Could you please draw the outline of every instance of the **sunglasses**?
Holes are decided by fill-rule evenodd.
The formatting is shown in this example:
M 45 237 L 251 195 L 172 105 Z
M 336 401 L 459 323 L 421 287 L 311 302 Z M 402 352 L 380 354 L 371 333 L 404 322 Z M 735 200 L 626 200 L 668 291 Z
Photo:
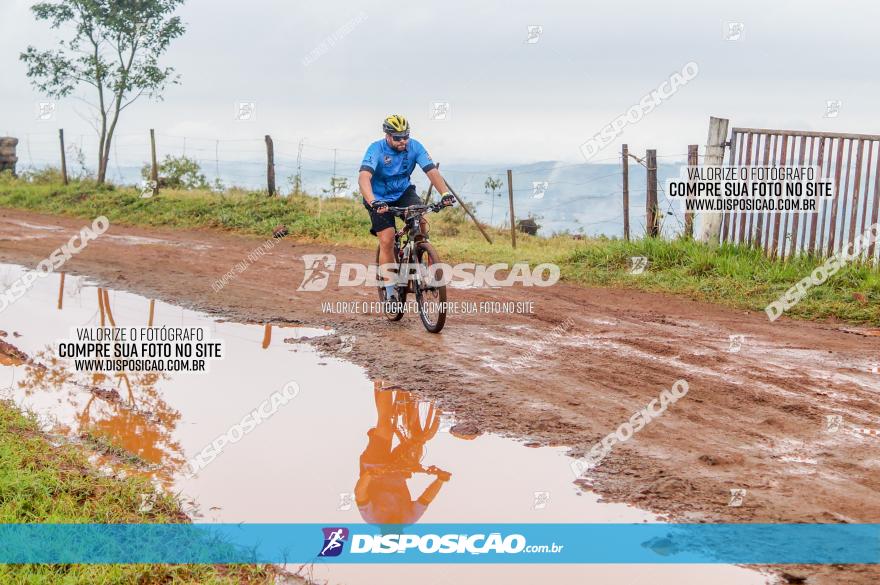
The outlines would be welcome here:
M 391 135 L 392 140 L 396 142 L 408 140 L 409 138 L 409 134 L 399 135 L 395 135 Z

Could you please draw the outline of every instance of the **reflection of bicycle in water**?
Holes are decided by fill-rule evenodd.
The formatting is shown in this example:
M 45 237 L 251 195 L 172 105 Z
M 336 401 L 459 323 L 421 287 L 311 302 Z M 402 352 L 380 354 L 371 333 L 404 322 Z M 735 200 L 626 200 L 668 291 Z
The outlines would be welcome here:
M 360 476 L 355 487 L 355 498 L 360 512 L 365 521 L 375 524 L 412 524 L 418 521 L 438 494 L 444 483 L 450 480 L 452 474 L 433 465 L 422 466 L 426 443 L 435 436 L 439 427 L 441 411 L 429 403 L 426 416 L 422 418 L 418 401 L 414 400 L 411 393 L 392 387 L 383 387 L 382 381 L 375 381 L 374 386 L 374 395 L 377 411 L 377 424 L 367 432 L 369 441 L 360 458 Z M 414 501 L 406 481 L 416 474 L 432 475 L 435 479 Z

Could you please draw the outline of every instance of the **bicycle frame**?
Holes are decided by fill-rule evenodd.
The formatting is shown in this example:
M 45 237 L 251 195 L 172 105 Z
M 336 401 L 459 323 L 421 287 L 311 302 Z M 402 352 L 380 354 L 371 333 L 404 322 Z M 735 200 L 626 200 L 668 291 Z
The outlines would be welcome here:
M 405 286 L 399 283 L 402 266 L 408 266 L 410 271 L 415 264 L 416 256 L 415 252 L 416 244 L 422 242 L 429 242 L 428 234 L 422 229 L 421 220 L 427 213 L 437 212 L 445 206 L 438 204 L 427 206 L 389 207 L 389 211 L 404 220 L 404 226 L 395 232 L 394 239 L 394 250 L 398 273 L 398 288 L 403 288 L 408 292 L 415 292 L 416 288 L 412 283 L 409 272 L 407 273 Z M 423 276 L 419 270 L 415 270 L 415 280 L 416 286 L 424 285 Z
M 433 283 L 430 272 L 432 265 L 440 263 L 439 258 L 429 241 L 427 230 L 422 227 L 422 219 L 428 213 L 438 211 L 447 206 L 441 203 L 430 205 L 415 205 L 403 208 L 388 206 L 388 211 L 404 219 L 404 227 L 394 233 L 393 245 L 394 263 L 389 263 L 388 270 L 380 265 L 381 272 L 377 275 L 380 299 L 387 300 L 386 283 L 394 282 L 393 286 L 396 290 L 398 301 L 405 302 L 407 294 L 411 292 L 415 294 L 420 318 L 426 329 L 432 333 L 440 333 L 445 323 L 446 315 L 445 311 L 446 285 Z M 399 321 L 405 312 L 403 304 L 389 304 L 383 312 L 390 321 Z M 381 248 L 377 253 L 377 263 L 381 254 Z M 436 308 L 437 315 L 432 314 Z

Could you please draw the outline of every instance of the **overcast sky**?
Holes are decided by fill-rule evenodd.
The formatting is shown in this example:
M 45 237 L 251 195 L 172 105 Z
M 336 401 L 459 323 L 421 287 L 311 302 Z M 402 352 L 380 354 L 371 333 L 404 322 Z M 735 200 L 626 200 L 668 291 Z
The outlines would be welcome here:
M 690 60 L 699 64 L 699 75 L 635 125 L 627 126 L 621 138 L 595 158 L 615 155 L 623 141 L 636 151 L 654 147 L 660 155 L 686 152 L 687 143 L 705 143 L 709 114 L 729 118 L 734 126 L 880 132 L 876 108 L 880 77 L 874 72 L 880 51 L 878 2 L 759 1 L 751 2 L 598 2 L 448 1 L 433 3 L 397 2 L 293 2 L 289 0 L 189 0 L 179 12 L 188 29 L 163 58 L 182 75 L 182 84 L 167 89 L 164 102 L 141 101 L 127 111 L 118 132 L 143 137 L 151 126 L 163 135 L 232 140 L 274 135 L 288 152 L 302 137 L 315 146 L 338 147 L 354 157 L 380 135 L 381 119 L 393 111 L 410 118 L 414 134 L 438 160 L 502 163 L 580 159 L 579 145 Z M 62 125 L 70 136 L 92 131 L 76 112 L 88 109 L 72 98 L 58 102 L 54 120 L 37 121 L 34 104 L 43 98 L 30 87 L 18 55 L 28 45 L 51 48 L 56 33 L 31 17 L 29 0 L 1 0 L 0 7 L 0 134 L 31 135 L 36 148 Z M 302 60 L 348 23 L 350 31 L 309 64 Z M 235 120 L 236 102 L 256 102 L 256 120 Z M 448 120 L 431 120 L 431 103 L 450 103 Z M 726 22 L 743 23 L 740 40 L 725 40 Z M 839 116 L 825 118 L 826 100 L 841 100 Z M 526 43 L 529 24 L 542 26 L 538 43 Z

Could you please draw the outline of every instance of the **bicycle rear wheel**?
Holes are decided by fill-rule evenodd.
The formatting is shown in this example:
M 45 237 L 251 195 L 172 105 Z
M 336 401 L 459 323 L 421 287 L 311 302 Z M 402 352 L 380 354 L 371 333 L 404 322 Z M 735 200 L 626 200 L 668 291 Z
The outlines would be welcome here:
M 415 294 L 420 318 L 425 329 L 432 333 L 438 333 L 443 329 L 446 319 L 446 285 L 442 284 L 433 286 L 429 283 L 418 279 Z M 447 275 L 444 273 L 444 269 L 439 267 L 432 270 L 431 267 L 441 263 L 438 255 L 432 245 L 426 242 L 420 242 L 417 247 L 416 253 L 421 275 L 430 275 L 434 280 L 445 283 Z

